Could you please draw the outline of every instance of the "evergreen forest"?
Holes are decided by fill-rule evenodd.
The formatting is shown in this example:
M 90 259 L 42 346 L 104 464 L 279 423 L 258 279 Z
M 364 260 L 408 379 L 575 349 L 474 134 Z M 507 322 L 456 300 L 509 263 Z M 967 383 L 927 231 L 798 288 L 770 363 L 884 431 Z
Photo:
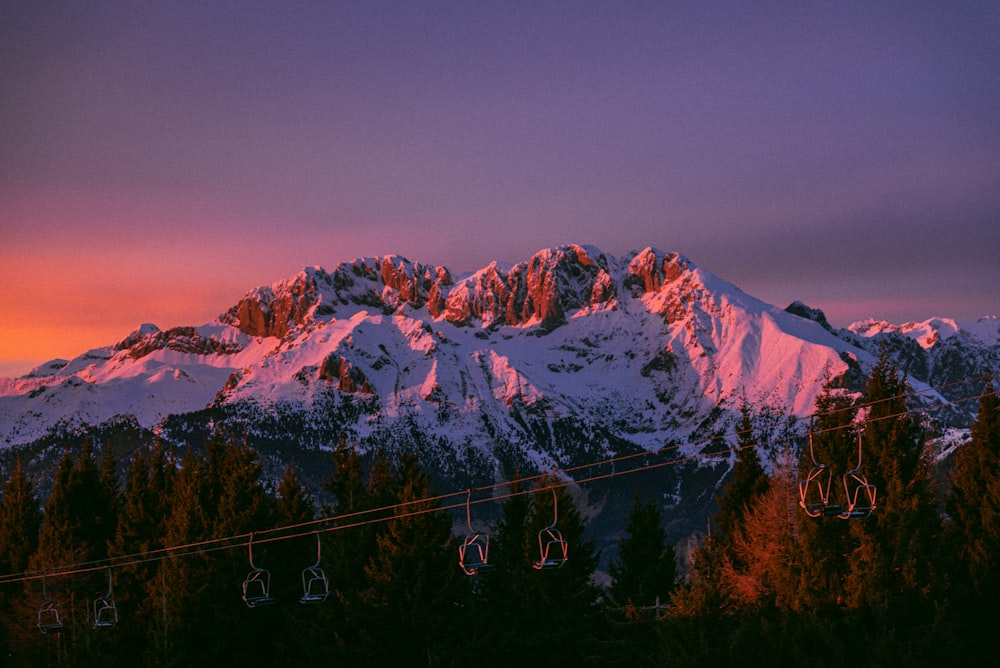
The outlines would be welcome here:
M 774 440 L 774 423 L 744 404 L 732 449 L 737 458 L 706 531 L 684 546 L 668 544 L 659 500 L 636 495 L 613 559 L 599 578 L 601 558 L 573 496 L 574 485 L 555 475 L 528 476 L 450 496 L 439 496 L 415 457 L 381 452 L 363 456 L 345 442 L 333 446 L 323 502 L 308 491 L 293 461 L 277 483 L 265 481 L 258 453 L 236 434 L 216 433 L 196 452 L 159 444 L 134 452 L 123 475 L 109 449 L 88 441 L 59 460 L 49 498 L 42 500 L 20 464 L 11 466 L 0 489 L 0 666 L 477 666 L 877 666 L 962 665 L 994 658 L 1000 587 L 1000 404 L 991 380 L 982 394 L 970 438 L 944 466 L 930 461 L 922 416 L 906 407 L 907 388 L 897 368 L 883 355 L 858 397 L 828 383 L 816 404 L 807 435 L 799 433 L 768 467 L 759 458 L 760 444 Z M 498 507 L 494 520 L 483 520 L 485 503 Z

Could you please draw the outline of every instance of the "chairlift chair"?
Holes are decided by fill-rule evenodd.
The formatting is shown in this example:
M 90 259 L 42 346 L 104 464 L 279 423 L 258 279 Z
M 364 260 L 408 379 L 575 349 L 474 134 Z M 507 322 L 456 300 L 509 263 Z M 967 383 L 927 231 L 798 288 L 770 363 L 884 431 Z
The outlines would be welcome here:
M 489 562 L 489 535 L 474 530 L 471 524 L 471 487 L 468 492 L 466 508 L 467 508 L 467 524 L 470 532 L 459 547 L 459 565 L 465 574 L 471 576 L 488 572 L 494 569 L 495 565 Z
M 321 554 L 321 540 L 318 532 L 316 533 L 317 553 L 316 563 L 302 570 L 302 576 L 303 594 L 299 600 L 302 604 L 319 603 L 324 602 L 329 594 L 329 581 L 324 571 L 320 568 Z
M 116 604 L 113 597 L 112 586 L 112 574 L 110 566 L 108 569 L 108 589 L 106 594 L 94 600 L 93 605 L 93 624 L 94 628 L 110 628 L 115 626 L 118 622 L 118 612 Z
M 459 564 L 465 574 L 471 576 L 495 570 L 495 564 L 488 562 L 489 544 L 489 535 L 476 532 L 467 536 L 459 547 Z
M 42 633 L 60 633 L 64 628 L 61 616 L 60 605 L 58 601 L 54 599 L 50 599 L 47 594 L 46 581 L 46 576 L 43 572 L 43 602 L 38 611 L 37 616 L 37 624 Z
M 553 520 L 551 524 L 540 531 L 538 535 L 539 551 L 539 560 L 533 563 L 533 568 L 537 570 L 549 570 L 558 568 L 564 565 L 568 557 L 568 543 L 563 538 L 560 531 L 555 526 L 558 518 L 557 511 L 557 499 L 555 490 L 553 486 Z
M 864 519 L 870 516 L 872 512 L 876 507 L 876 487 L 868 482 L 864 474 L 860 471 L 862 455 L 862 437 L 859 429 L 858 434 L 858 462 L 856 467 L 844 475 L 845 499 L 848 505 L 838 516 L 843 519 Z
M 819 463 L 815 457 L 813 445 L 813 433 L 812 426 L 810 423 L 809 440 L 809 447 L 810 455 L 813 465 L 805 480 L 799 481 L 800 505 L 809 517 L 832 516 L 837 516 L 841 514 L 841 506 L 829 503 L 832 473 L 825 464 Z M 825 473 L 825 482 L 823 478 Z
M 242 583 L 243 599 L 247 606 L 251 608 L 274 603 L 274 599 L 270 595 L 270 574 L 268 570 L 256 566 L 253 561 L 252 550 L 253 534 L 251 533 L 248 547 L 251 570 Z

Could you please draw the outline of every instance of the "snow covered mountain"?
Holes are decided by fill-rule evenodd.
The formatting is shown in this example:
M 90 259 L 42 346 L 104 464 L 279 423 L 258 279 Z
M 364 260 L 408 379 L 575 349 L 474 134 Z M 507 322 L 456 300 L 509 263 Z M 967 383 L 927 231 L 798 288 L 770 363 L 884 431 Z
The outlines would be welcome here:
M 0 379 L 0 447 L 26 446 L 95 425 L 124 420 L 180 445 L 221 424 L 236 425 L 275 457 L 322 451 L 344 438 L 363 448 L 377 446 L 420 451 L 444 477 L 468 481 L 505 475 L 512 467 L 563 468 L 628 452 L 654 451 L 668 444 L 702 443 L 729 428 L 741 400 L 777 406 L 799 416 L 808 414 L 825 378 L 842 377 L 849 386 L 887 344 L 917 390 L 1000 369 L 1000 323 L 994 316 L 971 326 L 940 319 L 902 326 L 868 322 L 833 331 L 820 313 L 796 302 L 787 311 L 761 302 L 678 254 L 648 248 L 616 259 L 593 247 L 573 245 L 543 250 L 512 267 L 494 263 L 466 277 L 396 256 L 361 258 L 328 271 L 315 266 L 274 284 L 253 289 L 212 323 L 163 331 L 146 323 L 114 345 L 92 350 L 71 361 L 54 360 L 17 379 Z M 966 424 L 975 406 L 958 406 L 945 419 Z M 929 391 L 925 400 L 944 401 L 948 395 Z M 682 454 L 693 454 L 704 445 L 691 445 Z

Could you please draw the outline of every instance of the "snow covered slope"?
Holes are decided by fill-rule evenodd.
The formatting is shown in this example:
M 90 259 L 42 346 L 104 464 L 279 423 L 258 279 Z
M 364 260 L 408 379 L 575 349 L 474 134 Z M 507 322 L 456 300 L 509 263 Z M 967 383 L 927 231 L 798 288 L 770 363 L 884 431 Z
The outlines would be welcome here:
M 361 258 L 328 271 L 315 266 L 274 284 L 253 289 L 212 323 L 163 331 L 145 324 L 116 344 L 88 352 L 71 361 L 55 360 L 18 379 L 0 379 L 0 446 L 25 444 L 52 433 L 131 414 L 141 426 L 170 434 L 171 417 L 202 411 L 252 422 L 295 413 L 303 424 L 323 424 L 315 439 L 340 431 L 359 438 L 390 431 L 403 422 L 453 443 L 477 444 L 502 438 L 520 443 L 537 458 L 566 459 L 557 434 L 540 434 L 563 423 L 649 449 L 684 440 L 734 409 L 741 398 L 780 405 L 799 415 L 809 413 L 824 378 L 869 365 L 877 351 L 870 343 L 891 333 L 902 352 L 932 351 L 954 339 L 989 368 L 1000 368 L 1000 337 L 995 317 L 972 328 L 943 320 L 896 328 L 883 323 L 860 323 L 847 332 L 834 332 L 819 322 L 763 303 L 679 255 L 650 248 L 615 259 L 592 247 L 572 245 L 540 251 L 528 260 L 509 267 L 494 263 L 466 277 L 455 277 L 447 268 L 422 265 L 397 256 Z M 907 371 L 926 383 L 935 377 L 911 364 Z

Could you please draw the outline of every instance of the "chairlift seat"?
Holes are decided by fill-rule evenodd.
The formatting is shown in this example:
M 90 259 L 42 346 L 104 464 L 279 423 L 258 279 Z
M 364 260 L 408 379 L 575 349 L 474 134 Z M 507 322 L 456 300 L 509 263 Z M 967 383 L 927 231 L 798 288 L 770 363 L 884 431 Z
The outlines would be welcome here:
M 44 601 L 37 614 L 37 624 L 42 633 L 56 633 L 61 632 L 64 628 L 59 608 L 59 601 L 48 599 Z
M 324 572 L 317 566 L 310 566 L 302 571 L 303 596 L 298 600 L 304 604 L 325 602 L 329 594 L 329 584 L 328 579 Z
M 845 475 L 844 480 L 845 493 L 849 504 L 840 516 L 845 519 L 865 519 L 870 516 L 876 505 L 876 489 L 874 485 L 869 484 L 865 476 L 856 470 L 854 470 Z
M 825 484 L 819 477 L 828 470 L 825 464 L 816 464 L 810 471 L 804 480 L 799 483 L 800 505 L 809 517 L 834 516 L 840 514 L 840 507 L 829 503 L 830 478 L 828 477 Z
M 256 568 L 249 573 L 242 586 L 243 592 L 243 599 L 247 606 L 251 608 L 274 603 L 274 599 L 270 595 L 269 591 L 270 579 L 270 575 L 269 571 L 260 568 Z
M 466 537 L 459 549 L 460 556 L 459 563 L 464 573 L 471 576 L 494 570 L 495 565 L 488 562 L 488 536 L 476 533 Z
M 94 616 L 94 628 L 110 628 L 115 626 L 118 621 L 118 613 L 116 604 L 113 598 L 109 596 L 103 596 L 96 599 L 93 604 Z
M 532 565 L 537 570 L 548 570 L 558 568 L 564 565 L 568 557 L 568 542 L 562 538 L 561 534 L 553 525 L 539 532 L 540 559 Z

